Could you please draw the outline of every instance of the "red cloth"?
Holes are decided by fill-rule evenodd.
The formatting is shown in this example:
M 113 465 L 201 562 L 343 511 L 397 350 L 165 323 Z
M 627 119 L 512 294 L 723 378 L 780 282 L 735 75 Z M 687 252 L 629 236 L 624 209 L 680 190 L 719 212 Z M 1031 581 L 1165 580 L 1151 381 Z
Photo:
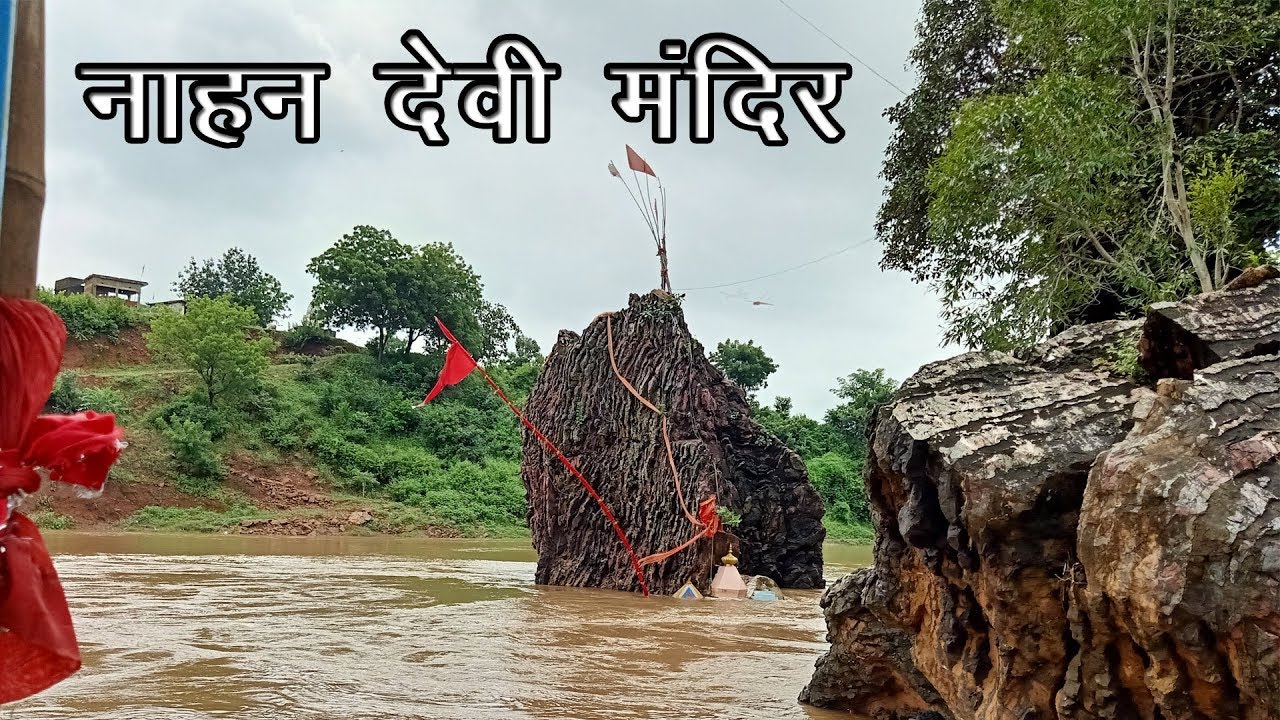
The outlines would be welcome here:
M 20 446 L 30 425 L 47 401 L 61 363 L 66 336 L 65 327 L 56 314 L 40 303 L 0 297 L 0 406 L 0 450 L 11 450 Z
M 425 405 L 432 401 L 445 387 L 457 384 L 467 377 L 477 366 L 476 362 L 466 350 L 437 318 L 436 320 L 442 331 L 450 342 L 446 355 L 444 367 L 436 384 L 419 406 Z
M 45 546 L 34 523 L 19 512 L 8 518 L 8 526 L 0 535 L 0 624 L 8 632 L 0 632 L 0 704 L 17 701 L 44 690 L 76 672 L 81 666 L 78 644 L 63 591 Z
M 706 529 L 700 534 L 705 537 L 713 537 L 720 531 L 721 525 L 721 521 L 717 511 L 717 504 L 715 496 L 711 496 L 700 503 L 699 510 L 699 519 Z
M 9 496 L 37 491 L 43 479 L 62 481 L 95 490 L 100 489 L 123 444 L 113 416 L 88 412 L 73 416 L 36 416 L 50 395 L 61 361 L 66 337 L 64 323 L 44 305 L 31 301 L 0 297 L 0 551 L 0 665 L 0 704 L 20 700 L 56 684 L 80 668 L 80 656 L 66 600 L 50 558 L 35 524 L 20 513 L 9 514 Z
M 628 165 L 631 170 L 657 177 L 651 166 L 627 144 L 626 150 Z

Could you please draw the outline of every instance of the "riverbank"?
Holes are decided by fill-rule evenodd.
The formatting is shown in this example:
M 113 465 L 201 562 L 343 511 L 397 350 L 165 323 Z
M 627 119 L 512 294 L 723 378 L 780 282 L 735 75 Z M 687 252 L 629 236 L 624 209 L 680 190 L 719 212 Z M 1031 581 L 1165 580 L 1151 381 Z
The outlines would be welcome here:
M 413 407 L 438 374 L 434 357 L 398 353 L 379 360 L 358 347 L 303 327 L 283 333 L 258 329 L 249 334 L 270 334 L 276 343 L 269 362 L 236 398 L 211 399 L 198 373 L 153 355 L 146 335 L 157 312 L 88 297 L 42 296 L 64 318 L 70 335 L 60 376 L 45 411 L 63 413 L 91 410 L 115 414 L 128 442 L 99 497 L 87 500 L 66 488 L 48 487 L 22 506 L 42 528 L 89 531 L 180 532 L 256 535 L 393 535 L 484 538 L 527 537 L 525 493 L 520 474 L 520 431 L 513 416 L 480 380 L 470 379 L 426 407 Z M 857 544 L 872 542 L 871 528 L 855 521 L 843 488 L 860 480 L 860 464 L 836 463 L 812 448 L 816 487 L 826 495 L 828 539 Z M 522 406 L 540 369 L 541 357 L 497 362 L 488 368 L 516 404 Z M 805 447 L 802 418 L 786 416 L 771 430 L 797 447 Z M 761 409 L 772 418 L 778 411 Z
M 356 496 L 333 491 L 316 471 L 297 466 L 250 469 L 239 463 L 232 463 L 239 468 L 225 485 L 214 488 L 189 488 L 178 482 L 134 480 L 127 471 L 109 481 L 99 497 L 83 498 L 75 489 L 55 484 L 46 485 L 39 494 L 27 498 L 22 507 L 44 531 L 69 531 L 103 533 L 174 533 L 297 536 L 373 536 L 472 539 L 528 538 L 530 533 L 523 524 L 454 526 L 418 507 L 381 498 Z M 860 524 L 844 524 L 826 519 L 829 544 L 868 546 L 875 540 L 872 528 Z

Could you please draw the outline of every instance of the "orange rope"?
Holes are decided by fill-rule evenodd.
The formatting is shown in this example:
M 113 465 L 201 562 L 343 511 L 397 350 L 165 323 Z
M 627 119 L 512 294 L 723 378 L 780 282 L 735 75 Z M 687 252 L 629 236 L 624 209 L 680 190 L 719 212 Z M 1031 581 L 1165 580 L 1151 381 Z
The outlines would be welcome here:
M 680 476 L 675 462 L 670 440 L 666 414 L 641 395 L 638 391 L 621 373 L 616 360 L 612 330 L 612 313 L 602 313 L 605 318 L 610 362 L 615 375 L 623 386 L 641 403 L 660 416 L 664 443 L 670 467 L 672 472 L 679 505 L 686 517 L 699 531 L 687 541 L 674 549 L 645 556 L 638 561 L 641 567 L 664 561 L 686 549 L 703 537 L 712 537 L 719 529 L 720 524 L 714 513 L 715 497 L 710 498 L 700 506 L 700 515 L 705 515 L 704 519 L 696 518 L 688 509 L 683 495 Z
M 660 416 L 665 447 L 674 482 L 680 508 L 690 522 L 700 527 L 702 523 L 689 511 L 683 496 L 680 476 L 675 462 L 668 431 L 668 426 L 666 414 L 641 395 L 637 390 L 621 373 L 617 364 L 615 355 L 611 321 L 613 313 L 605 313 L 609 356 L 612 368 L 616 376 L 624 387 L 644 405 Z

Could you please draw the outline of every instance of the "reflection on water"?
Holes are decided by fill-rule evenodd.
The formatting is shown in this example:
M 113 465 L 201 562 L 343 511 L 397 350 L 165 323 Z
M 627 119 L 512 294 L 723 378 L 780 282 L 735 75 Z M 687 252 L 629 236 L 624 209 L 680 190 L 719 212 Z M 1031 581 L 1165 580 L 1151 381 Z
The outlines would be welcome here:
M 842 717 L 801 706 L 795 700 L 825 645 L 817 592 L 791 592 L 779 602 L 680 601 L 593 590 L 533 587 L 534 555 L 527 541 L 468 541 L 382 538 L 99 535 L 49 533 L 48 541 L 71 602 L 84 654 L 84 670 L 53 689 L 13 707 L 14 717 L 173 720 L 220 718 L 448 718 L 545 718 L 580 720 L 627 718 L 805 718 Z M 832 579 L 869 559 L 869 549 L 829 546 L 827 576 Z

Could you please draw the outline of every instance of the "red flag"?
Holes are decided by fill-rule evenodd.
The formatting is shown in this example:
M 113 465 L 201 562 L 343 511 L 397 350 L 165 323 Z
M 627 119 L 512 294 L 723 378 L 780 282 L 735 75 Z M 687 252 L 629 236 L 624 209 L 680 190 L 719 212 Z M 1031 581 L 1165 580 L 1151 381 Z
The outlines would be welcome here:
M 626 149 L 628 164 L 631 170 L 651 175 L 657 178 L 656 174 L 650 165 L 642 158 L 627 144 Z
M 437 323 L 450 342 L 446 355 L 444 367 L 436 384 L 419 406 L 427 405 L 446 387 L 454 385 L 462 381 L 477 367 L 477 363 L 465 349 L 437 318 Z

